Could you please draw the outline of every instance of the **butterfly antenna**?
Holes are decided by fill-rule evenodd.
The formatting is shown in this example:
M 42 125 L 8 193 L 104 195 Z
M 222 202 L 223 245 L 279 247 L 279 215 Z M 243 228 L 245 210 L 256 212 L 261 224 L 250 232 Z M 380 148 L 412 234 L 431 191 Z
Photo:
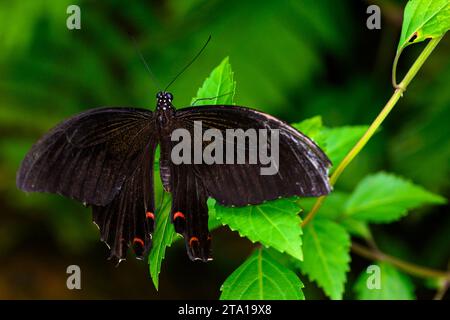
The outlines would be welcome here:
M 197 102 L 207 100 L 211 100 L 223 97 L 229 95 L 233 94 L 234 92 L 232 91 L 230 92 L 216 96 L 212 97 L 200 98 L 195 99 L 193 103 L 191 104 L 194 105 L 197 103 Z
M 133 42 L 135 49 L 139 56 L 146 69 L 150 76 L 152 80 L 160 90 L 161 86 L 154 74 L 151 70 L 140 50 L 136 40 L 133 36 L 130 36 Z
M 206 42 L 201 49 L 191 61 L 176 75 L 172 81 L 168 84 L 164 90 L 165 91 L 176 81 L 178 77 L 186 71 L 195 61 L 201 54 L 204 50 L 210 41 L 211 39 L 211 35 L 210 35 L 207 40 Z

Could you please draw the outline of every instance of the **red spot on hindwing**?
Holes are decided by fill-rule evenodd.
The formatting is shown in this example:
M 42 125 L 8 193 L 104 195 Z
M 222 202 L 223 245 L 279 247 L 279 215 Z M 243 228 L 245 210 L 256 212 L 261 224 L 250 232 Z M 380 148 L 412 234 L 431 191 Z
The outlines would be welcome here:
M 199 241 L 197 237 L 193 236 L 192 236 L 189 241 L 189 246 L 192 247 L 195 241 L 197 244 Z
M 185 217 L 183 213 L 179 211 L 175 213 L 173 217 L 173 220 L 176 220 L 178 218 L 183 218 L 181 219 L 185 220 Z
M 155 217 L 153 213 L 149 211 L 147 212 L 146 213 L 146 218 L 149 219 L 155 220 Z
M 141 239 L 137 237 L 136 236 L 133 240 L 133 244 L 139 243 L 137 244 L 140 244 L 143 248 L 144 246 L 144 241 Z

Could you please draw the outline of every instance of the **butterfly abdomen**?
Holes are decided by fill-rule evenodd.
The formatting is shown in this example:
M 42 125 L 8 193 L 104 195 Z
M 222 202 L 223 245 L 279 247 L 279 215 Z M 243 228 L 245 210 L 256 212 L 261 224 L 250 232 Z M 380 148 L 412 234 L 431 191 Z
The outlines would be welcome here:
M 163 184 L 164 190 L 167 192 L 171 192 L 170 183 L 170 170 L 168 162 L 160 159 L 160 174 L 161 180 Z

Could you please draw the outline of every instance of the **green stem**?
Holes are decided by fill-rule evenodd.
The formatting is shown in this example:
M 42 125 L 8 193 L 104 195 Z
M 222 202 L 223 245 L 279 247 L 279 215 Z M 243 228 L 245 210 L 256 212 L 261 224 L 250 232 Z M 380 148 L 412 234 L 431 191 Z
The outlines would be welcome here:
M 407 262 L 386 254 L 382 252 L 376 251 L 371 250 L 357 243 L 353 242 L 351 248 L 353 252 L 365 258 L 372 260 L 386 262 L 394 266 L 403 271 L 412 275 L 424 278 L 442 278 L 450 281 L 450 272 L 442 271 L 429 268 L 413 264 L 414 263 Z
M 394 93 L 385 106 L 361 138 L 352 149 L 345 157 L 335 170 L 330 178 L 330 182 L 333 186 L 346 168 L 351 162 L 359 153 L 371 138 L 380 126 L 396 104 L 403 94 L 403 89 L 397 88 Z
M 434 300 L 443 300 L 444 297 L 449 287 L 450 283 L 450 279 L 446 279 L 448 280 L 445 280 L 436 293 L 436 294 L 433 299 Z
M 330 178 L 330 183 L 333 187 L 340 176 L 347 167 L 363 148 L 371 138 L 397 103 L 400 98 L 402 97 L 408 86 L 442 38 L 443 36 L 430 40 L 430 41 L 416 60 L 402 81 L 397 86 L 392 96 L 365 133 L 337 167 Z M 321 206 L 326 196 L 322 196 L 317 199 L 313 207 L 303 221 L 302 226 L 307 225 L 313 218 Z
M 392 84 L 394 88 L 398 88 L 398 86 L 396 76 L 397 67 L 399 59 L 400 56 L 403 50 L 403 47 L 396 55 L 394 59 L 392 70 Z

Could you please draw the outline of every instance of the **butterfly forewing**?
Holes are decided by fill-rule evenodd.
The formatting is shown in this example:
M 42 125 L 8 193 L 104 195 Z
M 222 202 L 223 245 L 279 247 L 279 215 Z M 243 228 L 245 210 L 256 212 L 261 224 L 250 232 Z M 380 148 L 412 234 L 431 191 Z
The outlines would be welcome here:
M 262 175 L 260 168 L 265 167 L 261 163 L 251 164 L 247 162 L 243 164 L 196 164 L 192 166 L 205 185 L 209 195 L 224 205 L 232 205 L 241 206 L 249 204 L 256 204 L 281 197 L 296 196 L 318 196 L 328 194 L 331 189 L 328 181 L 327 172 L 331 162 L 314 142 L 287 124 L 269 115 L 246 108 L 234 106 L 201 106 L 203 107 L 182 109 L 176 112 L 178 126 L 183 127 L 193 133 L 196 122 L 201 122 L 203 131 L 213 128 L 221 130 L 225 145 L 233 142 L 227 141 L 225 129 L 256 129 L 279 129 L 279 158 L 278 171 L 272 175 Z M 253 147 L 247 142 L 244 149 L 235 151 L 247 153 L 249 148 Z M 272 147 L 269 143 L 269 155 Z
M 106 205 L 116 196 L 125 180 L 131 173 L 149 140 L 154 133 L 154 123 L 152 113 L 144 109 L 121 108 L 102 108 L 87 111 L 71 118 L 58 125 L 37 142 L 26 156 L 22 163 L 17 176 L 17 186 L 24 191 L 50 192 L 60 194 L 77 200 L 87 204 L 98 205 Z

